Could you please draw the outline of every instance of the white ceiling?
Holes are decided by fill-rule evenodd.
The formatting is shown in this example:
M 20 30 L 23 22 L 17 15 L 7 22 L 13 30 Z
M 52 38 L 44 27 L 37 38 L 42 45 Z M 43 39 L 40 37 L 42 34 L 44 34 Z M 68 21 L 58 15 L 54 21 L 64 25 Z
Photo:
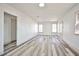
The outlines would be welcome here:
M 39 7 L 37 3 L 15 3 L 13 4 L 8 4 L 10 5 L 25 13 L 28 15 L 29 15 L 35 19 L 38 20 L 43 20 L 41 21 L 48 20 L 56 19 L 60 17 L 68 10 L 74 5 L 76 4 L 72 3 L 47 3 L 46 2 L 45 7 Z

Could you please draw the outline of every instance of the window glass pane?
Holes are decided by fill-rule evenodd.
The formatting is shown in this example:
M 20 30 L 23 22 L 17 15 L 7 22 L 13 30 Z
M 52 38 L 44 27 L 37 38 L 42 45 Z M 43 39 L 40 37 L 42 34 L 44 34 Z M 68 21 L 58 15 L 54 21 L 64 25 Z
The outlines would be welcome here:
M 58 34 L 60 31 L 60 24 L 58 22 Z
M 38 32 L 38 24 L 35 24 L 35 32 Z
M 58 33 L 62 32 L 62 23 L 61 23 L 59 24 L 58 25 Z
M 56 32 L 56 24 L 52 24 L 52 32 Z
M 60 32 L 62 32 L 62 22 L 60 25 Z
M 39 24 L 39 32 L 43 32 L 43 25 L 41 24 Z

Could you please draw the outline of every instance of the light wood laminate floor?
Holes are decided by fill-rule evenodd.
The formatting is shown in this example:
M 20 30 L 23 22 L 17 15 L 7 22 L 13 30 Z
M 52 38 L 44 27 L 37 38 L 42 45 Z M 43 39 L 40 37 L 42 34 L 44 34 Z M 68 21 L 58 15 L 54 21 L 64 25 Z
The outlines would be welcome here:
M 6 56 L 78 56 L 79 54 L 79 50 L 74 48 L 70 46 L 65 42 L 58 36 L 49 36 L 51 35 L 47 36 L 40 36 L 40 35 L 36 37 L 29 41 L 17 48 L 10 52 L 5 55 Z
M 11 42 L 8 44 L 4 46 L 4 52 L 5 54 L 9 52 L 10 51 L 11 51 L 17 47 L 16 45 L 16 41 L 12 41 L 14 42 Z

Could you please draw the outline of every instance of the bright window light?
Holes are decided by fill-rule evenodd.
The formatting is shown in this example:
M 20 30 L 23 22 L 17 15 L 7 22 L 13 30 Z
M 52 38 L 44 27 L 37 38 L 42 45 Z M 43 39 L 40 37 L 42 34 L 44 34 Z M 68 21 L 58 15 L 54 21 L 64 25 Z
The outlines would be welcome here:
M 35 24 L 35 32 L 38 32 L 38 24 Z
M 39 24 L 39 32 L 43 32 L 43 25 L 41 24 Z
M 60 24 L 58 22 L 58 34 L 60 31 Z
M 57 32 L 57 28 L 56 24 L 52 24 L 52 32 Z
M 62 23 L 58 24 L 58 33 L 61 33 L 62 31 Z
M 62 22 L 60 25 L 60 32 L 62 32 Z

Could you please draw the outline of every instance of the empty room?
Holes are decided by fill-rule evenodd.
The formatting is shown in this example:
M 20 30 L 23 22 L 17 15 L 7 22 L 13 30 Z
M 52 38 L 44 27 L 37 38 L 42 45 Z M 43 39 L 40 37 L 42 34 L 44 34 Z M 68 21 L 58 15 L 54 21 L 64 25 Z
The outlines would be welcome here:
M 79 3 L 0 3 L 0 56 L 79 56 Z

